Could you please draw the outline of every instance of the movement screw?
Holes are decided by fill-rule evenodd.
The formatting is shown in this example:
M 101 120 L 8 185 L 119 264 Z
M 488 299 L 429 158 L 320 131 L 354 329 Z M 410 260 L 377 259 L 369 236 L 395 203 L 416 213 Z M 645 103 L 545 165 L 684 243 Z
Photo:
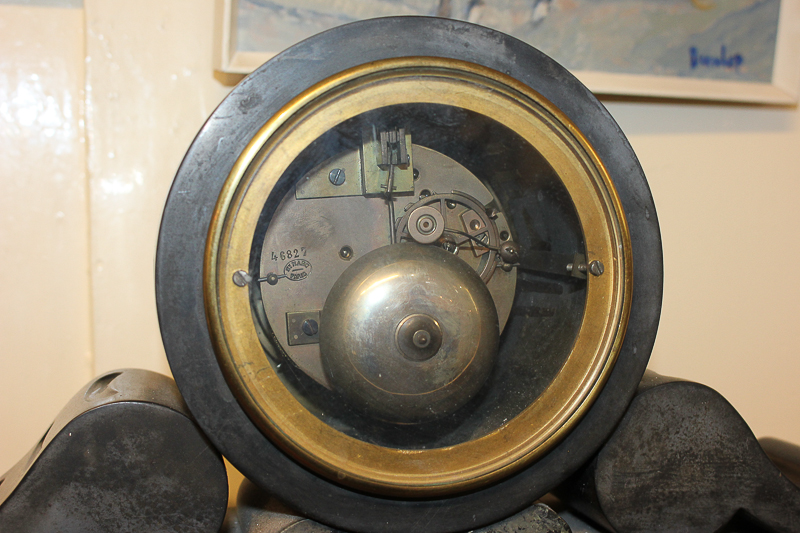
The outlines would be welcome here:
M 604 272 L 604 266 L 602 262 L 598 260 L 593 260 L 589 265 L 589 270 L 591 274 L 595 276 L 601 276 Z
M 246 286 L 252 279 L 244 270 L 237 270 L 233 275 L 233 280 L 234 284 L 240 287 Z
M 301 328 L 305 335 L 310 337 L 315 335 L 318 333 L 319 329 L 318 323 L 312 319 L 307 319 L 302 323 Z
M 352 257 L 353 255 L 353 251 L 351 247 L 348 246 L 344 246 L 340 249 L 339 254 L 340 258 L 349 261 Z
M 335 186 L 339 186 L 345 183 L 345 173 L 344 169 L 338 168 L 334 168 L 336 169 L 331 170 L 329 174 L 329 181 Z

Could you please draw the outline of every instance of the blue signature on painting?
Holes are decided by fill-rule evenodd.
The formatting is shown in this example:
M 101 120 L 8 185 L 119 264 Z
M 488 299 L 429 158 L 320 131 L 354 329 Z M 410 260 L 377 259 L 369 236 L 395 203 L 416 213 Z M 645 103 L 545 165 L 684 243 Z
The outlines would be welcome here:
M 743 56 L 739 54 L 728 55 L 727 47 L 722 44 L 720 54 L 703 54 L 694 46 L 689 49 L 690 55 L 690 63 L 693 70 L 700 67 L 711 68 L 723 68 L 738 71 L 744 60 Z

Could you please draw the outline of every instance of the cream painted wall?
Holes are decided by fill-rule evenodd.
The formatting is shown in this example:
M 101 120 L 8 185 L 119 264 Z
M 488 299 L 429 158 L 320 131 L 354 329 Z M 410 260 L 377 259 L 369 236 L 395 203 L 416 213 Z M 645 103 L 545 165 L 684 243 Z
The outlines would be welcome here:
M 84 0 L 86 19 L 86 107 L 91 224 L 92 309 L 96 317 L 93 326 L 96 373 L 127 366 L 137 366 L 169 373 L 158 329 L 155 303 L 154 258 L 161 213 L 171 181 L 190 143 L 210 113 L 230 89 L 216 81 L 212 68 L 213 0 L 142 0 L 122 3 L 106 0 Z
M 83 105 L 84 72 L 83 15 L 80 9 L 25 7 L 0 4 L 0 471 L 4 472 L 42 436 L 61 406 L 93 375 L 88 259 L 88 213 Z
M 169 373 L 158 330 L 154 292 L 154 257 L 160 216 L 169 186 L 185 151 L 211 111 L 231 89 L 215 80 L 212 64 L 213 0 L 142 0 L 135 2 L 87 0 L 52 0 L 33 3 L 78 6 L 71 8 L 0 5 L 0 210 L 0 466 L 3 473 L 36 442 L 65 402 L 94 375 L 116 368 L 137 367 Z
M 722 105 L 609 103 L 608 107 L 630 139 L 651 185 L 661 226 L 665 263 L 665 283 L 662 319 L 650 369 L 666 374 L 688 378 L 714 387 L 736 407 L 758 436 L 775 436 L 800 444 L 800 274 L 800 207 L 800 110 Z
M 141 0 L 137 2 L 85 0 L 83 9 L 0 7 L 0 185 L 0 473 L 12 465 L 39 437 L 57 411 L 90 376 L 117 367 L 141 367 L 168 373 L 157 326 L 154 298 L 153 263 L 160 214 L 172 177 L 193 136 L 229 88 L 218 82 L 211 68 L 213 0 Z M 772 435 L 800 443 L 800 404 L 797 393 L 800 278 L 794 271 L 800 259 L 796 245 L 800 211 L 794 207 L 800 192 L 800 111 L 793 109 L 698 104 L 607 101 L 607 105 L 633 143 L 650 182 L 661 222 L 665 256 L 665 295 L 661 329 L 650 367 L 657 371 L 699 381 L 717 388 L 737 407 L 759 436 Z M 47 137 L 49 117 L 55 115 L 62 137 Z M 39 76 L 36 102 L 24 100 L 34 76 Z

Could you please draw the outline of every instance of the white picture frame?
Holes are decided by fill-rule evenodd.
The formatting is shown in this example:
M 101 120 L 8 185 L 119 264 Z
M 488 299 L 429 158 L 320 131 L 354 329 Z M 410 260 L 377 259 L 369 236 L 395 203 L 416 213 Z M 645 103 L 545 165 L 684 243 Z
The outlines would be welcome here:
M 771 83 L 748 82 L 659 75 L 622 74 L 609 72 L 575 70 L 571 72 L 596 94 L 639 97 L 719 101 L 781 105 L 796 105 L 800 97 L 800 0 L 781 0 L 772 77 Z M 216 0 L 214 68 L 221 72 L 231 74 L 248 74 L 276 55 L 281 50 L 245 51 L 237 49 L 239 0 Z

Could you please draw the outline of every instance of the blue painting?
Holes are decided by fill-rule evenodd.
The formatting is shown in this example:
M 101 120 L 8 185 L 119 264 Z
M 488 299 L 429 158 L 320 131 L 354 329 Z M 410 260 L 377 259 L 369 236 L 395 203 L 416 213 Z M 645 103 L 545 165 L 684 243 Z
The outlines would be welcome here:
M 338 25 L 367 18 L 395 15 L 433 15 L 465 20 L 497 29 L 530 43 L 572 70 L 770 83 L 772 79 L 780 5 L 780 0 L 238 0 L 237 23 L 237 50 L 247 52 L 277 52 L 311 35 Z

